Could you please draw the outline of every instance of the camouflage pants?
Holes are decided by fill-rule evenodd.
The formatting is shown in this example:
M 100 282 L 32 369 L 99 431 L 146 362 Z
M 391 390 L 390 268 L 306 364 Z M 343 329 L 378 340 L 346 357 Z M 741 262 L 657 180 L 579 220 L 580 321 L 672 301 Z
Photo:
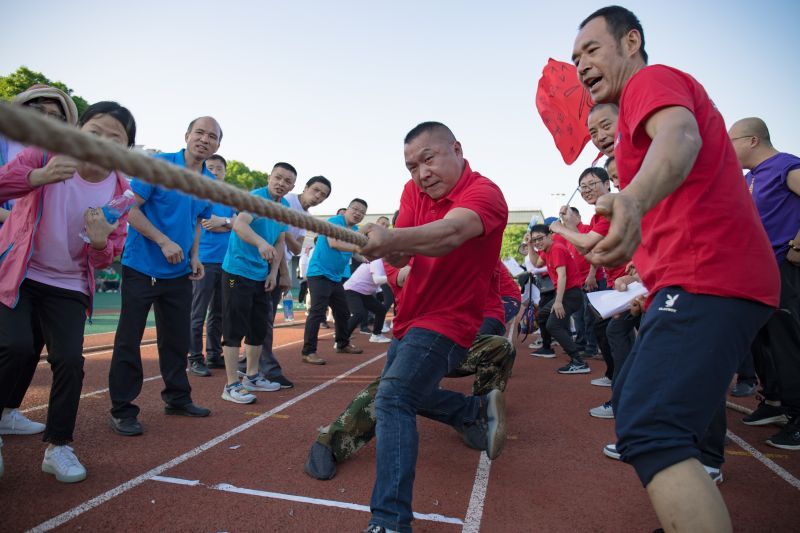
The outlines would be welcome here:
M 376 424 L 375 401 L 380 378 L 378 378 L 358 393 L 352 401 L 331 425 L 321 428 L 317 442 L 331 449 L 338 464 L 343 462 L 361 448 L 374 437 Z M 513 365 L 516 354 L 512 344 L 504 337 L 489 335 L 480 335 L 473 343 L 463 364 L 446 377 L 464 377 L 474 375 L 473 394 L 477 396 L 487 394 L 494 389 L 505 390 Z

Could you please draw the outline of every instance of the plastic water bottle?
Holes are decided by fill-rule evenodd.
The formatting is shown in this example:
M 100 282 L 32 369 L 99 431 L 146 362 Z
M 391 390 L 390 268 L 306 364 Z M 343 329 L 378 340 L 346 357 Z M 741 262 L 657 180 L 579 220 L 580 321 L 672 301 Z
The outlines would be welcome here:
M 293 300 L 292 293 L 288 290 L 284 295 L 283 305 L 284 321 L 290 322 L 294 320 L 293 305 Z
M 122 195 L 114 197 L 105 205 L 101 209 L 105 217 L 109 224 L 113 224 L 122 216 L 126 213 L 134 206 L 136 201 L 133 191 L 127 189 Z M 91 242 L 84 228 L 80 235 L 83 241 L 87 243 Z

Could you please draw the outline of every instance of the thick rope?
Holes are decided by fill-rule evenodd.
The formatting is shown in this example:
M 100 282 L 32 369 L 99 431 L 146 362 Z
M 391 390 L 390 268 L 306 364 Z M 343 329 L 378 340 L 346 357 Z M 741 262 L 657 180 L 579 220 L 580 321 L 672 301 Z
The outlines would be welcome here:
M 49 119 L 37 112 L 4 102 L 0 102 L 0 133 L 23 144 L 37 146 L 55 153 L 71 156 L 76 159 L 93 163 L 103 168 L 116 169 L 149 183 L 171 189 L 177 189 L 193 196 L 233 207 L 240 211 L 253 213 L 297 227 L 363 247 L 367 242 L 367 238 L 361 234 L 285 207 L 276 202 L 270 202 L 226 183 L 210 179 L 188 169 L 170 164 L 84 132 L 60 122 Z

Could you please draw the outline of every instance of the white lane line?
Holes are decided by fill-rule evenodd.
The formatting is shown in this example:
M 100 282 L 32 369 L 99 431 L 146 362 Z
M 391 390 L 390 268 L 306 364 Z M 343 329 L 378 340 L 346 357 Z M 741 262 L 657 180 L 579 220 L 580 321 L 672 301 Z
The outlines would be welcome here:
M 478 533 L 480 530 L 480 526 L 489 478 L 491 466 L 491 461 L 485 453 L 481 452 L 469 504 L 463 526 L 462 533 Z
M 102 389 L 80 395 L 80 399 L 96 396 L 103 394 L 110 390 L 107 388 Z M 20 411 L 22 414 L 45 409 L 48 407 L 48 404 L 44 404 L 32 407 Z M 154 376 L 143 379 L 143 383 L 155 380 L 161 378 L 161 375 Z
M 800 481 L 789 472 L 767 457 L 741 438 L 730 431 L 726 433 L 733 441 L 743 449 L 751 454 L 755 458 L 781 478 L 800 491 Z
M 194 486 L 202 485 L 209 489 L 226 492 L 294 502 L 366 512 L 371 512 L 369 506 L 347 502 L 315 498 L 282 493 L 237 487 L 226 483 L 205 486 L 197 480 L 189 480 L 160 476 L 154 476 L 151 480 L 181 485 Z M 414 518 L 420 520 L 461 525 L 463 520 L 434 513 L 430 514 L 414 513 Z
M 104 503 L 140 485 L 144 482 L 200 454 L 263 421 L 272 416 L 317 393 L 386 356 L 386 351 L 376 356 L 331 379 L 280 405 L 187 452 L 103 493 L 48 520 L 30 530 L 32 532 L 42 532 L 51 530 Z
M 109 391 L 108 387 L 91 392 L 83 394 L 79 397 L 82 399 L 99 395 Z M 44 404 L 35 406 L 19 411 L 22 413 L 26 413 L 44 409 L 48 407 L 48 404 Z M 272 347 L 275 349 L 284 347 L 303 342 L 303 340 L 299 340 Z M 143 383 L 158 379 L 162 376 L 160 374 L 155 376 L 149 377 L 143 380 Z M 89 355 L 97 355 L 101 353 L 107 353 L 113 350 L 109 350 L 105 352 L 99 352 Z M 333 335 L 329 332 L 328 334 L 320 335 L 320 337 Z

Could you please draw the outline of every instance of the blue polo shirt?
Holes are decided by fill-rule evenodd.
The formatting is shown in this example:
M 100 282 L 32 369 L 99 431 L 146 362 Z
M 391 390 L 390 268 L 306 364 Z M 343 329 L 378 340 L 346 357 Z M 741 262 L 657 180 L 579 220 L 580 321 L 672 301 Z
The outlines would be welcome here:
M 327 237 L 319 235 L 317 239 L 316 247 L 309 263 L 307 272 L 307 276 L 323 276 L 335 282 L 340 282 L 345 272 L 349 273 L 349 264 L 352 254 L 351 252 L 344 252 L 333 249 L 329 246 Z M 327 222 L 347 228 L 348 227 L 343 214 L 329 218 Z M 355 230 L 359 229 L 355 225 L 348 229 Z
M 199 246 L 199 259 L 204 264 L 222 264 L 227 251 L 229 239 L 232 231 L 218 232 L 212 232 L 201 227 L 201 236 Z M 235 209 L 231 207 L 221 204 L 213 204 L 211 214 L 223 218 L 231 218 L 235 213 Z
M 266 281 L 270 265 L 260 255 L 257 248 L 241 239 L 235 232 L 231 232 L 227 252 L 222 265 L 223 271 L 258 281 Z M 271 245 L 274 246 L 281 233 L 287 231 L 288 225 L 271 219 L 251 214 L 253 220 L 250 225 L 251 229 Z M 251 194 L 274 202 L 267 188 L 263 187 L 252 191 Z M 280 202 L 284 207 L 291 207 L 285 198 L 281 198 Z
M 207 218 L 211 215 L 211 202 L 200 200 L 176 190 L 165 189 L 134 178 L 131 182 L 131 189 L 145 200 L 140 209 L 144 215 L 156 228 L 181 247 L 184 253 L 184 259 L 179 263 L 170 265 L 157 244 L 142 235 L 131 224 L 128 234 L 122 258 L 122 264 L 151 277 L 163 279 L 172 279 L 191 273 L 190 253 L 198 217 Z M 176 153 L 162 153 L 154 156 L 175 165 L 185 167 L 184 150 Z M 213 175 L 206 168 L 204 163 L 202 170 L 204 176 L 214 179 Z

